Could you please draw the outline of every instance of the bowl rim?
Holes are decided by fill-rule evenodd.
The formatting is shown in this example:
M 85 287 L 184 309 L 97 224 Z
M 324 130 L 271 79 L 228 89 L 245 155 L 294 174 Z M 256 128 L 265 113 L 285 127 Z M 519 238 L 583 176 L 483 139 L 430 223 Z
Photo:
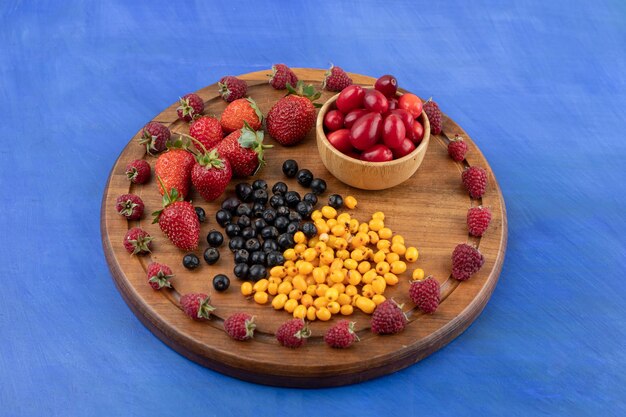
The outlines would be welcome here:
M 423 148 L 427 148 L 430 138 L 430 124 L 427 116 L 423 109 L 420 116 L 425 122 L 423 123 L 424 129 L 424 136 L 422 140 L 415 150 L 401 158 L 382 162 L 376 162 L 364 161 L 350 157 L 336 149 L 328 140 L 324 130 L 323 121 L 324 115 L 328 112 L 331 105 L 335 103 L 340 93 L 338 93 L 328 99 L 320 109 L 317 116 L 316 125 L 317 137 L 321 139 L 325 146 L 329 148 L 335 154 L 344 160 L 353 163 L 366 167 L 374 167 L 393 166 L 408 161 L 421 152 Z M 397 91 L 395 96 L 399 97 L 404 94 L 410 92 L 406 91 L 401 92 Z M 364 89 L 373 87 L 367 87 L 363 86 Z

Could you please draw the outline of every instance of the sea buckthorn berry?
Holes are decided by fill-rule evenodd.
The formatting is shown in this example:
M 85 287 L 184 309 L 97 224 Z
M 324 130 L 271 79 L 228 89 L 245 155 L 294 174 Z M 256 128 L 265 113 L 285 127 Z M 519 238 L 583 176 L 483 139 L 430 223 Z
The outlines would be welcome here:
M 381 239 L 391 239 L 392 237 L 392 233 L 391 229 L 387 227 L 384 227 L 378 231 L 378 234 Z
M 371 268 L 371 263 L 368 261 L 363 261 L 359 263 L 358 268 L 357 267 L 359 273 L 363 274 L 370 270 Z
M 317 286 L 316 291 L 316 295 L 319 297 L 323 297 L 328 289 L 329 289 L 328 285 L 324 284 L 321 284 Z
M 304 305 L 307 307 L 312 306 L 313 302 L 313 296 L 307 293 L 305 294 L 303 294 L 300 300 L 300 304 Z
M 332 225 L 331 232 L 332 234 L 338 237 L 342 236 L 346 233 L 347 229 L 345 225 L 343 224 L 337 224 L 333 226 Z
M 312 263 L 310 262 L 304 261 L 299 265 L 298 270 L 301 275 L 305 275 L 311 274 L 312 271 L 314 267 Z
M 253 291 L 253 288 L 252 283 L 248 282 L 244 282 L 241 286 L 241 291 L 242 295 L 247 296 L 251 295 Z
M 305 279 L 304 275 L 297 275 L 293 278 L 292 282 L 292 286 L 296 289 L 300 290 L 301 291 L 305 291 L 308 286 Z
M 330 287 L 336 289 L 337 289 L 338 293 L 341 294 L 345 292 L 345 285 L 342 283 L 335 283 Z
M 316 320 L 316 309 L 314 306 L 310 305 L 307 309 L 306 316 L 307 320 L 312 321 Z
M 395 261 L 390 264 L 390 269 L 392 273 L 397 274 L 401 274 L 405 272 L 407 268 L 407 266 L 405 262 L 398 260 L 399 261 Z
M 296 274 L 297 276 L 298 271 L 297 267 L 294 265 L 293 265 L 286 268 L 287 276 L 288 277 L 294 277 Z M 286 278 L 285 276 L 284 278 Z
M 343 238 L 338 238 L 335 240 L 334 247 L 339 250 L 344 250 L 346 249 L 348 245 L 347 241 Z
M 363 250 L 359 248 L 355 248 L 350 254 L 350 258 L 357 262 L 359 262 L 363 260 L 365 256 L 365 254 Z
M 377 249 L 381 251 L 385 251 L 385 253 L 388 253 L 390 249 L 391 245 L 391 243 L 390 241 L 385 239 L 382 239 L 378 241 L 376 245 Z
M 337 211 L 333 207 L 327 206 L 323 206 L 321 210 L 322 216 L 328 219 L 334 219 L 337 215 Z
M 383 277 L 386 283 L 391 286 L 396 285 L 399 281 L 398 277 L 394 274 L 390 272 L 384 274 Z
M 375 302 L 370 299 L 366 297 L 360 297 L 355 300 L 356 307 L 360 309 L 363 313 L 368 314 L 372 314 L 376 306 Z
M 320 219 L 323 217 L 322 212 L 319 210 L 314 210 L 311 214 L 311 220 L 316 221 L 314 220 Z
M 316 283 L 320 284 L 325 282 L 326 280 L 326 274 L 322 268 L 318 267 L 317 267 L 313 269 L 312 274 L 314 279 Z
M 358 228 L 358 232 L 367 234 L 369 231 L 369 225 L 366 223 L 360 223 Z
M 385 261 L 386 257 L 386 253 L 381 250 L 377 251 L 379 252 L 376 252 L 373 258 L 374 263 L 378 264 L 379 263 Z
M 325 264 L 331 264 L 334 260 L 334 252 L 333 254 L 332 250 L 325 250 L 320 256 L 320 262 L 322 262 Z
M 294 289 L 289 293 L 288 298 L 291 299 L 299 300 L 301 299 L 303 294 L 301 290 L 297 289 Z
M 270 276 L 273 277 L 284 278 L 282 277 L 286 276 L 286 271 L 284 266 L 274 266 L 274 267 L 270 269 Z
M 332 301 L 331 303 L 330 301 L 326 307 L 332 315 L 333 314 L 338 314 L 340 311 L 341 306 L 340 305 L 337 301 Z
M 392 243 L 397 243 L 404 244 L 405 242 L 404 237 L 401 235 L 396 235 L 391 238 Z
M 386 273 L 390 271 L 390 264 L 384 261 L 382 262 L 377 263 L 375 268 L 376 272 L 380 275 L 384 275 Z
M 351 196 L 347 196 L 344 200 L 344 204 L 347 208 L 352 209 L 354 209 L 357 205 L 358 203 L 355 197 Z
M 309 285 L 306 290 L 306 294 L 313 296 L 317 295 L 316 294 L 317 285 Z
M 383 302 L 386 301 L 386 297 L 384 295 L 380 294 L 375 294 L 372 298 L 372 300 L 376 305 L 377 306 Z
M 331 230 L 332 233 L 332 229 L 336 224 L 337 226 L 337 220 L 335 219 L 328 219 L 326 222 L 327 225 Z
M 350 259 L 344 259 L 344 267 L 349 270 L 354 270 L 358 267 L 358 263 L 356 260 L 348 258 Z
M 370 231 L 368 232 L 367 232 L 369 239 L 369 243 L 373 244 L 377 244 L 378 243 L 380 238 L 379 238 L 378 234 L 374 231 Z
M 379 219 L 384 221 L 385 217 L 384 213 L 380 211 L 373 213 L 371 217 L 373 218 L 371 219 Z
M 344 304 L 346 305 L 341 305 L 340 312 L 343 316 L 344 315 L 348 316 L 353 314 L 353 306 L 349 304 Z
M 318 297 L 313 300 L 313 306 L 317 309 L 319 309 L 326 306 L 327 305 L 329 301 L 325 297 L 321 296 Z
M 345 294 L 349 296 L 349 297 L 353 297 L 353 296 L 358 294 L 358 288 L 354 285 L 347 285 L 345 289 Z
M 262 279 L 258 281 L 253 285 L 253 291 L 258 292 L 264 292 L 267 290 L 269 282 L 268 279 Z
M 321 254 L 327 247 L 326 243 L 322 241 L 320 241 L 316 243 L 314 248 L 316 252 L 316 253 Z
M 413 272 L 412 275 L 412 279 L 415 280 L 423 280 L 425 275 L 424 270 L 420 268 L 416 268 Z
M 338 222 L 342 224 L 348 223 L 351 219 L 351 217 L 349 213 L 342 213 L 338 215 L 336 219 L 337 221 Z
M 377 275 L 377 273 L 375 269 L 374 270 L 370 270 L 363 274 L 362 277 L 362 282 L 365 284 L 370 284 Z
M 303 232 L 299 231 L 295 233 L 293 237 L 295 243 L 301 243 L 305 242 L 306 238 L 306 237 Z
M 330 288 L 325 292 L 324 297 L 325 297 L 330 301 L 336 301 L 339 295 L 339 293 L 337 289 L 335 288 Z
M 383 294 L 386 288 L 387 284 L 384 278 L 379 276 L 373 280 L 371 284 L 373 291 L 377 294 Z
M 294 310 L 293 313 L 293 317 L 295 318 L 304 319 L 306 316 L 307 311 L 307 307 L 306 307 L 302 305 L 298 305 Z
M 295 264 L 293 260 L 286 260 L 283 265 L 286 268 L 293 267 Z
M 418 259 L 419 255 L 419 254 L 418 250 L 414 247 L 407 247 L 406 250 L 405 255 L 405 259 L 409 262 L 414 262 Z
M 365 259 L 372 260 L 373 260 L 374 256 L 374 253 L 372 249 L 368 247 L 367 247 L 365 248 L 364 249 Z
M 352 239 L 350 242 L 351 247 L 355 249 L 358 249 L 365 245 L 369 242 L 369 238 L 367 234 L 358 232 Z
M 277 294 L 273 299 L 271 303 L 272 307 L 276 310 L 278 310 L 283 309 L 283 308 L 285 304 L 288 299 L 287 295 L 283 294 Z
M 317 243 L 319 242 L 319 239 L 316 235 L 308 240 L 307 244 L 309 248 L 314 248 Z
M 379 219 L 371 219 L 368 224 L 371 231 L 373 231 L 377 232 L 384 228 L 385 227 L 384 222 L 383 220 Z
M 344 275 L 340 268 L 335 270 L 332 270 L 329 277 L 330 279 L 333 283 L 339 283 L 343 282 L 344 279 Z
M 279 277 L 274 276 L 270 276 L 268 279 L 268 280 L 270 284 L 274 283 L 278 285 L 279 284 L 282 282 L 282 279 Z
M 325 307 L 321 307 L 323 308 L 319 308 L 316 312 L 316 316 L 319 320 L 324 321 L 328 321 L 331 317 L 331 312 Z
M 316 284 L 315 280 L 313 279 L 312 275 L 310 275 L 306 277 L 305 281 L 307 285 L 308 286 Z
M 329 268 L 331 272 L 335 270 L 341 270 L 343 267 L 343 260 L 339 258 L 335 258 L 331 264 L 330 263 L 330 268 Z
M 323 235 L 324 235 L 330 232 L 330 228 L 323 219 L 319 219 L 314 222 L 316 227 L 319 234 L 319 239 L 324 242 Z M 328 239 L 328 236 L 325 236 L 326 240 Z
M 293 249 L 298 254 L 302 254 L 307 248 L 307 246 L 303 243 L 299 243 L 295 245 Z
M 395 243 L 391 245 L 391 251 L 400 255 L 404 255 L 406 252 L 406 248 L 404 244 L 396 243 Z
M 342 260 L 347 260 L 349 257 L 350 256 L 350 252 L 345 249 L 339 249 L 341 250 L 337 250 L 335 254 L 336 257 Z
M 308 262 L 312 262 L 318 255 L 317 250 L 313 248 L 309 248 L 305 250 L 302 255 L 303 259 Z
M 284 251 L 283 255 L 286 260 L 295 260 L 297 257 L 297 255 L 294 249 L 292 248 L 291 248 Z
M 362 297 L 360 294 L 356 294 L 352 296 L 351 304 L 352 306 L 356 306 L 356 303 L 358 299 Z
M 293 288 L 292 283 L 287 281 L 283 281 L 278 287 L 278 293 L 281 294 L 289 294 L 290 292 Z
M 351 297 L 345 293 L 341 293 L 343 294 L 339 294 L 337 301 L 341 306 L 348 304 L 350 304 L 351 300 Z
M 278 291 L 278 286 L 279 284 L 275 282 L 269 282 L 267 291 L 269 295 L 276 295 Z
M 292 313 L 298 305 L 298 300 L 293 299 L 289 299 L 285 302 L 284 307 L 284 308 L 287 312 Z
M 253 297 L 255 302 L 259 304 L 266 304 L 268 300 L 269 297 L 267 293 L 265 292 L 256 292 Z
M 364 297 L 370 298 L 376 293 L 373 288 L 372 284 L 367 284 L 363 286 L 361 290 L 361 295 Z
M 400 256 L 396 253 L 391 252 L 387 254 L 386 253 L 385 261 L 391 264 L 392 263 L 399 260 L 400 258 Z
M 332 235 L 329 235 L 327 243 L 327 246 L 333 249 L 335 248 L 335 242 L 337 238 L 337 237 L 331 234 Z
M 351 219 L 348 224 L 348 228 L 350 232 L 351 233 L 356 233 L 358 230 L 360 225 L 357 219 Z

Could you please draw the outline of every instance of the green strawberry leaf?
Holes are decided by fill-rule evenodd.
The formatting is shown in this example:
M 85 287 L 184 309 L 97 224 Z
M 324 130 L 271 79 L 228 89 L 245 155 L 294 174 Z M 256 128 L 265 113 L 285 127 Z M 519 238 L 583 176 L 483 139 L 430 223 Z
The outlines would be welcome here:
M 256 102 L 250 97 L 246 98 L 246 99 L 250 104 L 255 113 L 259 119 L 260 122 L 263 122 L 263 115 Z

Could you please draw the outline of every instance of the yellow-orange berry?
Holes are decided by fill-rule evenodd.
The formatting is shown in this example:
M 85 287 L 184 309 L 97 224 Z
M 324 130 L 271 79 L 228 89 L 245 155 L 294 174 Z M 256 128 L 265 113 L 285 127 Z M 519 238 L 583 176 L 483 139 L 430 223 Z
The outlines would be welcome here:
M 384 274 L 383 277 L 386 283 L 386 284 L 391 286 L 396 285 L 399 281 L 398 277 L 394 274 L 389 272 Z
M 317 309 L 324 307 L 328 304 L 329 300 L 322 296 L 315 298 L 313 302 L 313 306 Z
M 263 304 L 267 303 L 269 295 L 265 292 L 256 292 L 253 297 L 255 302 L 259 304 Z
M 358 203 L 355 197 L 351 196 L 347 196 L 344 200 L 344 204 L 347 208 L 352 209 L 354 209 L 357 205 Z
M 321 210 L 322 216 L 328 219 L 334 219 L 337 215 L 337 210 L 330 206 L 323 206 Z
M 343 305 L 350 304 L 351 300 L 351 297 L 345 293 L 341 293 L 343 294 L 339 294 L 337 301 L 339 304 L 343 306 Z
M 312 321 L 316 320 L 316 311 L 317 311 L 315 307 L 311 305 L 312 306 L 308 306 L 306 314 L 307 320 Z
M 372 314 L 375 308 L 376 308 L 376 304 L 370 299 L 366 297 L 360 297 L 356 299 L 355 303 L 357 308 L 358 308 L 364 313 L 368 314 Z
M 352 259 L 345 259 L 344 262 L 344 267 L 349 270 L 356 270 L 357 266 L 358 268 L 358 263 L 356 260 Z
M 384 221 L 380 219 L 371 219 L 368 224 L 371 231 L 373 231 L 377 232 L 384 228 Z
M 401 274 L 405 272 L 407 268 L 407 266 L 405 262 L 399 260 L 392 262 L 390 265 L 390 269 L 392 273 L 397 274 Z
M 298 300 L 293 299 L 289 299 L 285 302 L 284 307 L 284 308 L 287 312 L 292 313 L 298 305 Z
M 391 263 L 399 260 L 400 258 L 400 256 L 396 253 L 391 252 L 386 254 L 385 261 L 391 264 Z
M 374 292 L 374 293 L 379 294 L 383 294 L 386 288 L 386 282 L 384 278 L 380 276 L 378 276 L 372 281 L 371 285 Z
M 267 290 L 268 294 L 272 295 L 276 295 L 278 291 L 278 285 L 280 285 L 276 282 L 269 282 Z
M 370 298 L 376 293 L 374 290 L 372 285 L 371 284 L 367 284 L 363 286 L 361 290 L 361 295 L 364 297 Z
M 418 250 L 414 247 L 407 247 L 404 255 L 406 260 L 409 262 L 414 262 L 418 259 L 419 255 L 419 254 Z
M 377 243 L 379 240 L 380 239 L 378 235 L 375 231 L 370 231 L 368 232 L 367 232 L 369 239 L 369 243 L 373 244 L 377 244 Z
M 382 262 L 377 263 L 375 268 L 376 272 L 380 275 L 384 275 L 386 273 L 390 271 L 390 264 L 384 261 Z
M 303 294 L 301 299 L 299 300 L 301 304 L 306 306 L 307 307 L 312 306 L 313 302 L 313 296 L 307 293 L 305 294 Z
M 276 310 L 284 309 L 283 308 L 288 299 L 287 295 L 283 294 L 277 294 L 273 299 L 271 303 L 272 307 Z
M 241 286 L 241 291 L 242 295 L 247 296 L 251 295 L 253 291 L 253 288 L 252 283 L 248 282 L 244 282 Z
M 361 274 L 365 273 L 371 269 L 371 265 L 369 261 L 362 261 L 364 262 L 360 262 L 357 269 Z
M 354 285 L 347 285 L 345 289 L 345 294 L 349 296 L 349 297 L 353 297 L 353 296 L 358 294 L 358 288 Z
M 323 297 L 328 289 L 329 288 L 328 285 L 324 284 L 319 284 L 321 285 L 318 285 L 315 292 L 318 297 Z
M 284 251 L 283 255 L 286 260 L 294 260 L 297 258 L 297 254 L 296 251 L 292 248 L 291 248 Z
M 319 320 L 324 321 L 326 321 L 330 319 L 331 317 L 331 313 L 328 308 L 324 307 L 320 308 L 316 311 L 316 316 Z
M 420 268 L 416 268 L 413 272 L 412 275 L 412 279 L 415 280 L 423 280 L 425 275 L 424 270 Z
M 262 279 L 258 281 L 253 285 L 253 290 L 256 292 L 264 292 L 267 290 L 269 282 L 267 279 Z
M 285 281 L 283 281 L 278 287 L 278 293 L 281 294 L 288 294 L 292 291 L 293 287 L 291 282 Z
M 293 313 L 293 317 L 296 318 L 304 319 L 306 317 L 307 309 L 308 308 L 303 305 L 299 305 L 294 309 Z
M 371 269 L 362 275 L 362 282 L 365 284 L 370 284 L 377 275 L 377 274 L 376 270 L 373 270 Z
M 406 248 L 404 244 L 399 243 L 395 243 L 391 245 L 391 251 L 400 255 L 404 255 L 406 252 Z
M 387 227 L 384 227 L 378 231 L 378 234 L 381 239 L 388 239 L 392 238 L 392 233 L 391 229 Z
M 404 244 L 405 242 L 404 237 L 401 235 L 394 235 L 392 239 L 392 243 L 397 243 Z
M 380 294 L 375 294 L 372 298 L 372 300 L 376 305 L 377 306 L 386 300 L 386 298 L 384 295 Z
M 340 306 L 340 313 L 347 316 L 353 314 L 353 306 L 349 304 L 345 304 Z

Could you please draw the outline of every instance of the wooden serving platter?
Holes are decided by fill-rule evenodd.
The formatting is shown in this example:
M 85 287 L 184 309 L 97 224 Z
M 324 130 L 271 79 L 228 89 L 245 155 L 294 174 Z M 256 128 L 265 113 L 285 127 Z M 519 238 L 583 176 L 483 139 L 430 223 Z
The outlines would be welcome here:
M 124 149 L 112 169 L 102 201 L 101 229 L 104 252 L 117 288 L 134 313 L 158 337 L 169 346 L 188 358 L 212 369 L 241 379 L 269 385 L 296 387 L 319 387 L 351 384 L 394 372 L 417 362 L 445 345 L 465 330 L 481 312 L 491 295 L 498 280 L 506 251 L 507 229 L 505 205 L 495 177 L 483 155 L 466 133 L 444 114 L 442 135 L 432 135 L 424 162 L 414 176 L 401 185 L 382 191 L 365 191 L 348 187 L 331 176 L 321 163 L 316 146 L 315 129 L 311 130 L 305 141 L 294 147 L 281 147 L 266 134 L 266 142 L 276 146 L 266 152 L 267 165 L 258 175 L 270 184 L 282 180 L 302 194 L 306 191 L 292 179 L 286 179 L 280 170 L 283 160 L 292 158 L 328 182 L 328 192 L 320 198 L 319 208 L 331 193 L 356 196 L 359 205 L 351 214 L 362 222 L 368 220 L 374 211 L 385 211 L 387 226 L 405 237 L 407 244 L 418 247 L 421 256 L 401 277 L 399 284 L 386 290 L 385 295 L 403 304 L 410 321 L 403 332 L 390 336 L 374 335 L 369 328 L 370 317 L 358 311 L 348 318 L 355 321 L 360 341 L 347 350 L 332 349 L 323 343 L 323 334 L 340 316 L 336 316 L 328 322 L 315 321 L 310 324 L 312 336 L 304 347 L 293 350 L 280 346 L 273 335 L 279 325 L 293 316 L 285 311 L 275 311 L 269 304 L 259 305 L 240 294 L 240 281 L 232 275 L 233 256 L 226 246 L 221 248 L 221 260 L 212 267 L 204 263 L 195 271 L 188 271 L 182 265 L 183 252 L 174 247 L 151 220 L 149 213 L 160 208 L 161 200 L 154 176 L 146 185 L 131 185 L 124 174 L 126 164 L 133 159 L 146 158 L 154 169 L 155 158 L 145 155 L 144 148 L 137 143 L 139 131 Z M 425 315 L 415 308 L 408 297 L 410 273 L 416 266 L 435 277 L 441 284 L 441 303 L 434 315 Z M 485 258 L 484 267 L 468 281 L 458 282 L 451 277 L 451 254 L 455 246 L 464 241 L 478 246 Z M 190 320 L 178 306 L 179 296 L 190 292 L 211 293 L 215 312 L 212 320 L 201 322 Z M 243 342 L 232 341 L 223 331 L 223 320 L 231 314 L 242 310 L 256 316 L 257 328 L 254 340 Z M 264 114 L 285 93 L 271 88 L 266 80 L 270 70 L 241 75 L 249 84 L 249 95 L 256 100 Z M 481 200 L 471 200 L 461 184 L 461 172 L 468 165 L 479 165 L 488 171 L 489 181 L 487 192 Z M 152 255 L 143 257 L 129 256 L 122 244 L 125 233 L 133 226 L 141 226 L 155 238 Z M 468 236 L 466 224 L 467 208 L 480 204 L 491 207 L 493 218 L 489 229 L 481 239 Z M 146 204 L 145 216 L 139 221 L 129 222 L 115 212 L 115 200 L 121 193 L 137 193 Z M 146 282 L 146 267 L 151 260 L 165 263 L 173 269 L 172 289 L 154 291 Z M 202 224 L 200 245 L 196 252 L 201 260 L 206 245 L 205 236 L 212 229 L 222 230 L 213 217 L 222 200 L 207 204 L 198 194 L 191 194 L 194 205 L 204 207 L 209 222 Z M 216 83 L 196 92 L 205 100 L 205 114 L 220 115 L 227 104 L 219 97 Z M 469 145 L 467 159 L 461 163 L 454 162 L 447 154 L 447 142 L 456 134 L 461 135 Z M 176 132 L 188 133 L 188 125 L 178 120 L 175 103 L 154 118 Z M 297 68 L 296 73 L 300 79 L 319 85 L 323 77 L 323 70 Z M 222 272 L 231 277 L 231 288 L 223 294 L 212 289 L 212 277 Z M 351 73 L 354 83 L 371 86 L 376 79 Z M 234 195 L 235 180 L 230 184 L 225 196 Z M 318 102 L 323 102 L 334 94 L 325 91 Z

